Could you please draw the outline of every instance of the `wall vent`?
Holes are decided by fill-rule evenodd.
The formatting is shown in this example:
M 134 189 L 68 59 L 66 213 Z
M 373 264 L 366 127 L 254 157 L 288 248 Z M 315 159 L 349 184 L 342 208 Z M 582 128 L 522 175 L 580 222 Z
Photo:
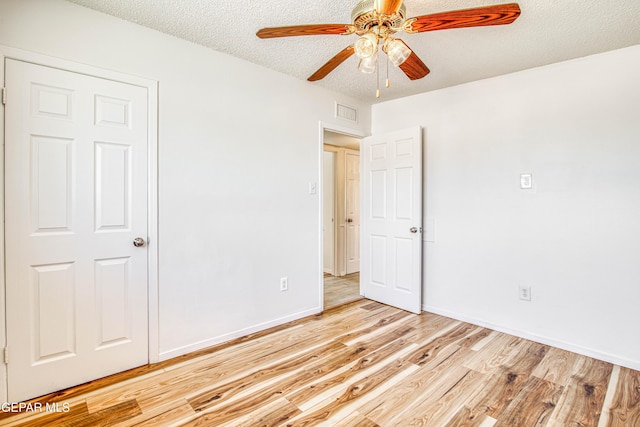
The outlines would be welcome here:
M 336 102 L 335 115 L 337 118 L 341 118 L 349 121 L 354 123 L 358 123 L 358 113 L 357 109 L 340 103 Z

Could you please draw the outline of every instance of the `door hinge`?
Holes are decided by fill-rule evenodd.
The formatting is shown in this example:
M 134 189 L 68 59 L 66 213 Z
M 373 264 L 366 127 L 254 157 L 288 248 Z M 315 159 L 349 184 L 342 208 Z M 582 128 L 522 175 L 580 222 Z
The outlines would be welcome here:
M 2 104 L 5 105 L 6 105 L 6 87 L 2 87 Z
M 9 351 L 8 347 L 5 347 L 4 350 L 4 363 L 7 364 L 9 363 Z

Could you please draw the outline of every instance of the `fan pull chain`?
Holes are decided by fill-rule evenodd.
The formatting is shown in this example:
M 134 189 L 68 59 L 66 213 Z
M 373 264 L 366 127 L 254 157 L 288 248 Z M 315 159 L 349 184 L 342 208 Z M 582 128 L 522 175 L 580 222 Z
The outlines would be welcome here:
M 377 86 L 376 93 L 376 98 L 378 98 L 380 97 L 380 93 L 379 74 L 379 54 L 376 60 L 376 88 Z
M 385 55 L 386 61 L 386 83 L 385 81 L 386 88 L 389 88 L 390 86 L 389 73 L 389 60 L 388 55 Z

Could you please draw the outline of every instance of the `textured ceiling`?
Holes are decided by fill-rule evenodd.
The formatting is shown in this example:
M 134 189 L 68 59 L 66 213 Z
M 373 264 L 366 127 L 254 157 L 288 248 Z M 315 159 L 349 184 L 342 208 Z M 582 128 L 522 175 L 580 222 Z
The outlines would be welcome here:
M 390 65 L 391 88 L 381 88 L 381 99 L 375 99 L 375 75 L 365 75 L 357 70 L 357 58 L 352 56 L 324 79 L 313 84 L 337 91 L 369 103 L 388 100 L 624 47 L 640 44 L 640 0 L 519 0 L 522 15 L 511 25 L 437 31 L 418 34 L 398 33 L 432 71 L 419 81 L 410 81 L 400 70 Z M 244 59 L 304 80 L 338 52 L 356 40 L 357 36 L 324 35 L 261 40 L 254 35 L 257 30 L 266 27 L 320 23 L 350 23 L 351 11 L 357 0 L 267 0 L 68 0 L 75 3 Z M 405 0 L 408 17 L 434 13 L 511 2 L 495 0 Z

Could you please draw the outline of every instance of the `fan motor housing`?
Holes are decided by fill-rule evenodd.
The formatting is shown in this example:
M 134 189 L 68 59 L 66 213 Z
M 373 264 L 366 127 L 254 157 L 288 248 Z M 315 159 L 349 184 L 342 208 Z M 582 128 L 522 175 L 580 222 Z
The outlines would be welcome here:
M 352 20 L 353 24 L 356 28 L 355 32 L 359 35 L 367 32 L 372 26 L 381 24 L 387 27 L 392 33 L 400 30 L 405 20 L 406 8 L 404 1 L 400 6 L 397 12 L 392 15 L 381 15 L 377 13 L 376 6 L 377 0 L 360 0 L 352 10 Z

